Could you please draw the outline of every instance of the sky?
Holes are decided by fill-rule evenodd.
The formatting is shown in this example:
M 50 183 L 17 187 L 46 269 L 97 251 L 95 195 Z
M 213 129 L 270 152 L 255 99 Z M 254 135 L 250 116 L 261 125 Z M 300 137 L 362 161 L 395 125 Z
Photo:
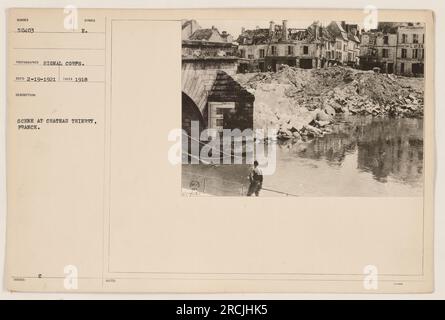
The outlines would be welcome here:
M 197 20 L 198 24 L 203 28 L 210 28 L 214 26 L 221 32 L 226 31 L 230 34 L 236 39 L 241 32 L 241 28 L 244 27 L 247 29 L 255 29 L 257 25 L 261 28 L 269 28 L 269 24 L 270 20 L 256 20 L 252 21 L 246 20 L 213 20 Z M 307 28 L 315 20 L 288 20 L 288 28 L 301 28 L 299 29 Z M 331 21 L 319 21 L 324 26 L 328 25 Z M 282 20 L 274 20 L 275 24 L 282 24 Z M 346 21 L 350 23 L 352 22 Z

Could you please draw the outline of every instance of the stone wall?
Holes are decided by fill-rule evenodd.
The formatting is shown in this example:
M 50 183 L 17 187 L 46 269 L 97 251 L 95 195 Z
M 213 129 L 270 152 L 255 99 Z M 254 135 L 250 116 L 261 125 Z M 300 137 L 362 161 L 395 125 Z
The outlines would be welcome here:
M 224 129 L 239 129 L 241 130 L 253 128 L 253 106 L 255 97 L 232 78 L 232 76 L 223 71 L 219 71 L 216 79 L 210 91 L 208 101 L 217 102 L 235 102 L 235 110 L 232 110 L 224 115 Z M 204 113 L 204 117 L 206 117 L 206 113 Z
M 219 70 L 223 70 L 230 75 L 235 75 L 237 68 L 237 59 L 230 57 L 223 57 L 219 58 L 208 58 L 204 59 L 197 58 L 183 59 L 182 66 L 182 91 L 192 99 L 202 114 L 206 107 L 208 94 L 216 78 L 217 73 Z

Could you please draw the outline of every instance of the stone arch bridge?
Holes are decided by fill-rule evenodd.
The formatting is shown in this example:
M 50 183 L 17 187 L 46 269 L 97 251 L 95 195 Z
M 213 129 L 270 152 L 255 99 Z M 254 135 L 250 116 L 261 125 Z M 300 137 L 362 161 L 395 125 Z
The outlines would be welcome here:
M 224 128 L 235 128 L 244 129 L 253 127 L 253 106 L 254 96 L 246 90 L 237 82 L 233 78 L 237 71 L 239 57 L 228 56 L 215 57 L 182 57 L 182 128 L 190 134 L 190 120 L 199 121 L 201 130 L 213 126 L 209 121 L 209 106 L 213 103 L 226 103 L 234 105 L 233 109 L 221 112 L 225 114 L 221 118 Z

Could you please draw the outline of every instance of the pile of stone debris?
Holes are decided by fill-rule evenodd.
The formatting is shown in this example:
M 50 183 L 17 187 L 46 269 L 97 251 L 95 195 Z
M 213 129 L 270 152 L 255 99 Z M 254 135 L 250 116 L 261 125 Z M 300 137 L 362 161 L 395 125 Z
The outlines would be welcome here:
M 332 67 L 324 69 L 315 69 L 307 70 L 293 67 L 283 66 L 280 71 L 273 73 L 237 74 L 235 79 L 248 90 L 255 95 L 254 127 L 264 129 L 273 128 L 278 129 L 279 137 L 287 139 L 322 135 L 329 131 L 329 124 L 335 121 L 336 115 L 365 114 L 376 116 L 423 117 L 423 102 L 424 83 L 423 78 L 412 78 L 376 73 L 372 71 L 363 71 L 345 67 Z

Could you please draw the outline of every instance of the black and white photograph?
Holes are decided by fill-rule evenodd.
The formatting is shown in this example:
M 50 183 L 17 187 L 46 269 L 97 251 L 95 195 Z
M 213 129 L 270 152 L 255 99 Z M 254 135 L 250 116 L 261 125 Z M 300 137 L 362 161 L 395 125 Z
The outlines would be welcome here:
M 421 197 L 423 193 L 424 169 L 423 145 L 425 25 L 418 22 L 381 22 L 371 27 L 352 21 L 323 21 L 314 16 L 313 20 L 302 21 L 282 20 L 248 21 L 187 19 L 182 22 L 182 196 L 253 196 L 266 197 L 285 196 L 308 197 Z
M 445 229 L 443 189 L 445 180 L 441 89 L 444 85 L 441 32 L 445 26 L 445 12 L 432 0 L 413 4 L 379 0 L 374 3 L 277 3 L 205 2 L 173 6 L 117 2 L 107 8 L 75 0 L 61 7 L 27 5 L 11 6 L 18 0 L 3 5 L 4 35 L 4 179 L 0 250 L 1 298 L 12 299 L 156 299 L 173 302 L 159 305 L 163 316 L 179 318 L 280 318 L 299 309 L 273 306 L 276 299 L 435 299 L 444 297 Z

